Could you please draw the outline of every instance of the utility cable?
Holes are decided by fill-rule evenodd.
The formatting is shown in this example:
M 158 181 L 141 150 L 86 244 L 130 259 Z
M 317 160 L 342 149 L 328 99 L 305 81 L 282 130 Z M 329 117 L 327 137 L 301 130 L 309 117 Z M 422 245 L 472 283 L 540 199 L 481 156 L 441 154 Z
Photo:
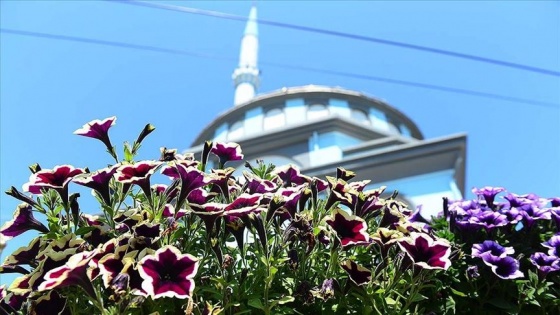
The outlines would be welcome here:
M 419 45 L 373 37 L 307 26 L 262 19 L 256 19 L 259 24 L 267 25 L 309 32 L 370 42 L 386 45 L 426 52 L 454 57 L 512 68 L 553 76 L 560 77 L 560 71 L 542 68 L 490 58 L 459 52 L 442 49 Z M 168 4 L 131 0 L 104 0 L 111 2 L 168 10 L 186 13 L 207 16 L 244 22 L 248 20 L 248 17 L 241 16 L 217 11 L 206 10 Z
M 473 96 L 526 104 L 557 109 L 560 109 L 560 104 L 529 99 L 514 97 L 498 94 L 465 89 L 397 79 L 347 72 L 310 67 L 263 61 L 260 64 L 279 68 L 302 71 L 312 72 L 359 79 L 420 88 Z M 126 43 L 72 36 L 56 34 L 35 32 L 4 28 L 0 28 L 0 32 L 9 34 L 32 37 L 36 37 L 57 40 L 69 41 L 100 45 L 156 52 L 219 60 L 236 61 L 239 59 L 220 55 L 193 52 L 179 49 L 171 49 L 152 46 Z

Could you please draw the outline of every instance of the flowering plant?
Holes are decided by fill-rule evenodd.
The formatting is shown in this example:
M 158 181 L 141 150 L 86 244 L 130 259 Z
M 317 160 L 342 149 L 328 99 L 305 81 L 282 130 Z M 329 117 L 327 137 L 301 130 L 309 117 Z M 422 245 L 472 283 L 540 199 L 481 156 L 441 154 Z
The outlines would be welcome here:
M 116 117 L 90 122 L 74 133 L 100 140 L 116 163 L 96 171 L 63 165 L 43 170 L 37 163 L 31 167 L 32 173 L 22 192 L 12 186 L 6 193 L 21 201 L 12 219 L 0 229 L 0 236 L 7 240 L 33 229 L 39 233 L 31 242 L 7 256 L 0 268 L 0 272 L 21 274 L 13 283 L 0 289 L 0 313 L 15 314 L 289 314 L 347 313 L 366 314 L 455 313 L 459 307 L 477 308 L 469 303 L 476 299 L 495 305 L 489 297 L 494 283 L 505 288 L 515 287 L 523 305 L 537 305 L 551 310 L 558 307 L 558 235 L 552 237 L 550 219 L 558 220 L 558 200 L 552 200 L 552 208 L 544 208 L 545 200 L 527 196 L 510 196 L 508 206 L 489 199 L 473 201 L 471 207 L 459 202 L 449 204 L 441 218 L 436 218 L 431 226 L 399 199 L 397 193 L 384 195 L 385 187 L 369 189 L 369 181 L 352 181 L 356 174 L 342 168 L 336 169 L 336 176 L 321 179 L 304 175 L 293 165 L 275 166 L 259 161 L 255 163 L 246 162 L 241 176 L 235 176 L 233 166 L 244 158 L 240 147 L 234 143 L 206 142 L 199 161 L 193 155 L 162 148 L 159 160 L 135 161 L 142 140 L 156 128 L 148 124 L 133 143 L 124 145 L 124 158 L 120 161 L 108 133 Z M 76 184 L 91 189 L 97 209 L 91 214 L 81 210 L 78 193 L 71 193 Z M 540 251 L 516 246 L 510 235 L 524 244 L 541 245 Z M 514 251 L 531 255 L 530 260 L 511 257 Z M 497 275 L 499 282 L 475 275 L 479 274 Z M 511 291 L 503 303 L 515 303 Z M 217 168 L 209 168 L 211 159 L 215 160 Z M 512 228 L 519 221 L 526 228 Z M 485 189 L 481 196 L 487 196 L 492 189 Z

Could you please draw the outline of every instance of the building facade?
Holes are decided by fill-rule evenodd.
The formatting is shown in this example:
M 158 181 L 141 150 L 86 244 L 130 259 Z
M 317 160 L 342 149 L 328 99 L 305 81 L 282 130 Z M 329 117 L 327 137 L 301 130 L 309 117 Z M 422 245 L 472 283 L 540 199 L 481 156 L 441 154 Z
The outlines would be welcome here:
M 206 140 L 240 143 L 246 160 L 251 161 L 258 159 L 278 165 L 292 164 L 298 166 L 305 175 L 323 177 L 327 175 L 334 176 L 337 167 L 343 167 L 357 173 L 357 180 L 371 179 L 371 188 L 386 185 L 389 191 L 398 190 L 401 197 L 414 207 L 422 205 L 422 213 L 426 218 L 442 210 L 442 198 L 459 199 L 463 197 L 465 181 L 466 135 L 462 134 L 433 139 L 425 139 L 417 125 L 408 117 L 387 103 L 358 92 L 335 87 L 318 86 L 312 85 L 287 88 L 258 95 L 259 71 L 257 66 L 258 44 L 257 13 L 254 6 L 250 14 L 242 41 L 239 66 L 233 73 L 235 89 L 234 106 L 220 115 L 199 133 L 188 152 L 199 154 L 203 144 Z

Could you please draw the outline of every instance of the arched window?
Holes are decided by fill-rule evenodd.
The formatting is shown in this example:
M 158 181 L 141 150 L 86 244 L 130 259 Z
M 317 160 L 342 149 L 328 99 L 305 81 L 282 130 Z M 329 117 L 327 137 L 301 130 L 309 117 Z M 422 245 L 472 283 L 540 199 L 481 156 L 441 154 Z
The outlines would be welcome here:
M 352 120 L 363 124 L 370 125 L 371 123 L 367 114 L 367 113 L 361 110 L 357 109 L 352 109 L 351 112 L 351 118 Z
M 266 112 L 265 115 L 263 122 L 263 130 L 268 130 L 280 127 L 284 125 L 285 125 L 286 121 L 285 115 L 282 109 L 278 108 L 274 108 Z
M 329 114 L 328 108 L 324 105 L 320 104 L 309 105 L 307 112 L 307 118 L 310 119 L 314 119 L 328 116 Z
M 228 140 L 236 139 L 239 138 L 244 135 L 244 123 L 243 119 L 232 124 L 230 127 L 228 135 Z

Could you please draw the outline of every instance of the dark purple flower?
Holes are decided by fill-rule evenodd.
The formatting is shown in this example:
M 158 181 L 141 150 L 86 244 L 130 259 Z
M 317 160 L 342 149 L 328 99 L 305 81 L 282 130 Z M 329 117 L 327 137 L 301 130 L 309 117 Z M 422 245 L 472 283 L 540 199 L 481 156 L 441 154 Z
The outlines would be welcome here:
M 35 194 L 41 194 L 41 189 L 53 189 L 57 191 L 64 203 L 68 202 L 68 185 L 73 178 L 74 177 L 85 172 L 85 170 L 74 167 L 70 165 L 63 165 L 61 166 L 55 166 L 52 170 L 48 169 L 45 169 L 31 175 L 28 182 L 23 185 L 23 190 Z
M 341 204 L 353 209 L 353 205 L 354 201 L 358 199 L 359 192 L 347 183 L 341 179 L 337 179 L 332 177 L 326 176 L 328 183 L 329 181 L 330 192 L 325 208 L 328 209 L 332 207 L 336 202 L 340 202 Z
M 0 234 L 9 239 L 10 239 L 30 230 L 36 230 L 43 233 L 47 233 L 50 231 L 43 224 L 34 218 L 32 208 L 30 205 L 23 203 L 18 205 L 14 213 L 12 220 L 5 223 L 0 230 Z
M 442 269 L 446 270 L 452 264 L 449 258 L 451 251 L 450 245 L 442 240 L 435 241 L 429 236 L 423 233 L 418 233 L 412 232 L 410 237 L 397 241 L 400 247 L 416 265 L 420 266 L 425 269 Z
M 110 196 L 111 197 L 109 185 L 110 181 L 113 177 L 117 170 L 120 165 L 117 164 L 110 167 L 104 168 L 92 173 L 79 175 L 73 178 L 72 181 L 77 184 L 88 187 L 96 191 L 105 203 L 107 205 L 111 204 Z
M 244 176 L 246 180 L 246 185 L 245 183 L 247 193 L 252 194 L 261 193 L 259 194 L 267 193 L 275 192 L 278 188 L 274 182 L 267 180 L 262 179 L 258 177 L 251 173 L 244 172 Z
M 64 265 L 53 269 L 46 273 L 44 277 L 44 281 L 39 285 L 38 290 L 42 291 L 76 285 L 82 287 L 88 295 L 95 299 L 96 297 L 95 291 L 87 274 L 89 263 L 95 252 L 83 252 L 72 255 Z
M 45 246 L 45 242 L 43 242 L 41 237 L 36 237 L 30 242 L 28 246 L 21 247 L 5 258 L 4 263 L 6 265 L 20 265 L 24 264 L 29 265 L 35 267 L 37 264 L 37 258 L 38 254 Z
M 105 119 L 101 121 L 99 120 L 94 120 L 87 123 L 81 128 L 75 131 L 74 130 L 74 134 L 83 136 L 97 139 L 103 142 L 108 149 L 112 148 L 112 146 L 109 138 L 108 131 L 110 127 L 114 125 L 117 118 L 114 116 Z
M 187 166 L 183 163 L 174 163 L 174 165 L 169 165 L 165 166 L 162 170 L 162 174 L 166 175 L 174 179 L 180 179 L 180 188 L 179 193 L 177 199 L 176 207 L 180 208 L 185 200 L 192 191 L 203 186 L 207 185 L 211 180 L 207 179 L 205 173 L 192 166 Z
M 272 174 L 277 176 L 282 182 L 282 187 L 291 187 L 293 183 L 295 185 L 300 185 L 311 182 L 311 178 L 307 176 L 302 175 L 298 167 L 292 164 L 281 166 L 277 166 L 272 173 Z
M 120 246 L 115 253 L 106 255 L 98 261 L 99 273 L 102 277 L 105 288 L 113 288 L 116 292 L 127 290 L 125 289 L 130 289 L 135 293 L 140 293 L 141 296 L 144 293 L 141 286 L 135 287 L 130 286 L 131 273 L 134 269 L 133 267 L 138 251 L 127 251 L 127 246 Z M 122 280 L 126 280 L 125 284 Z
M 485 186 L 487 187 L 479 188 L 473 188 L 472 191 L 474 194 L 485 199 L 487 205 L 491 208 L 494 206 L 494 202 L 495 196 L 501 192 L 505 191 L 506 190 L 502 187 L 497 187 Z
M 70 310 L 66 306 L 67 300 L 55 291 L 51 289 L 48 293 L 41 296 L 36 300 L 31 302 L 30 306 L 28 310 L 30 314 L 46 314 L 67 315 L 71 315 Z
M 491 255 L 483 255 L 482 258 L 483 261 L 486 265 L 490 266 L 494 274 L 502 279 L 514 279 L 519 278 L 524 276 L 522 272 L 519 269 L 519 261 L 509 256 L 499 257 Z
M 552 197 L 554 198 L 550 198 L 549 200 L 551 204 L 551 207 L 560 207 L 560 197 Z
M 250 195 L 250 194 L 243 193 L 236 198 L 231 204 L 227 205 L 224 209 L 224 215 L 239 217 L 242 217 L 250 213 L 254 213 L 262 211 L 265 208 L 259 207 L 263 195 L 257 194 Z
M 550 214 L 551 212 L 551 217 L 554 221 L 556 224 L 558 230 L 560 230 L 560 206 L 555 206 L 551 208 L 549 208 Z
M 239 144 L 233 142 L 225 143 L 219 142 L 215 142 L 210 152 L 214 154 L 219 157 L 220 169 L 224 166 L 227 161 L 233 161 L 242 160 L 244 156 L 242 153 L 241 148 Z
M 341 266 L 348 274 L 350 279 L 359 286 L 369 283 L 371 279 L 372 274 L 370 270 L 362 266 L 358 265 L 354 262 L 350 260 L 346 260 Z
M 480 277 L 479 271 L 478 270 L 478 266 L 474 265 L 475 266 L 469 266 L 466 271 L 466 274 L 469 279 L 475 279 L 479 277 Z
M 195 284 L 193 279 L 197 272 L 198 268 L 198 261 L 194 256 L 187 254 L 183 254 L 176 248 L 170 245 L 168 245 L 156 251 L 153 255 L 146 255 L 138 264 L 138 269 L 143 279 L 142 288 L 154 299 L 162 297 L 174 297 L 182 299 L 192 296 Z
M 536 252 L 530 256 L 531 263 L 537 267 L 540 273 L 544 275 L 548 274 L 548 273 L 560 270 L 560 259 L 558 256 L 550 255 L 540 252 Z
M 332 215 L 326 217 L 326 222 L 335 232 L 343 247 L 354 245 L 360 245 L 369 244 L 369 236 L 367 232 L 367 226 L 365 221 L 358 216 L 352 215 L 341 209 L 337 208 Z
M 549 240 L 541 244 L 544 246 L 548 248 L 549 248 L 548 254 L 551 255 L 558 257 L 560 256 L 560 234 L 557 234 L 552 236 Z
M 346 170 L 345 168 L 339 167 L 338 166 L 336 173 L 336 178 L 339 178 L 345 181 L 348 181 L 356 176 L 356 173 L 352 171 Z
M 530 227 L 534 224 L 534 221 L 539 220 L 551 220 L 551 213 L 549 208 L 540 208 L 534 204 L 530 205 L 524 206 L 520 208 L 520 213 L 522 217 L 522 221 L 525 226 Z
M 119 167 L 116 171 L 115 176 L 117 181 L 126 184 L 136 184 L 142 189 L 148 200 L 151 200 L 150 178 L 161 164 L 161 162 L 155 161 L 142 161 L 131 165 L 123 165 Z
M 504 257 L 510 255 L 514 253 L 513 247 L 504 247 L 494 241 L 490 240 L 487 240 L 482 243 L 478 244 L 473 244 L 472 249 L 472 256 L 481 258 L 485 255 L 489 255 L 497 257 Z

